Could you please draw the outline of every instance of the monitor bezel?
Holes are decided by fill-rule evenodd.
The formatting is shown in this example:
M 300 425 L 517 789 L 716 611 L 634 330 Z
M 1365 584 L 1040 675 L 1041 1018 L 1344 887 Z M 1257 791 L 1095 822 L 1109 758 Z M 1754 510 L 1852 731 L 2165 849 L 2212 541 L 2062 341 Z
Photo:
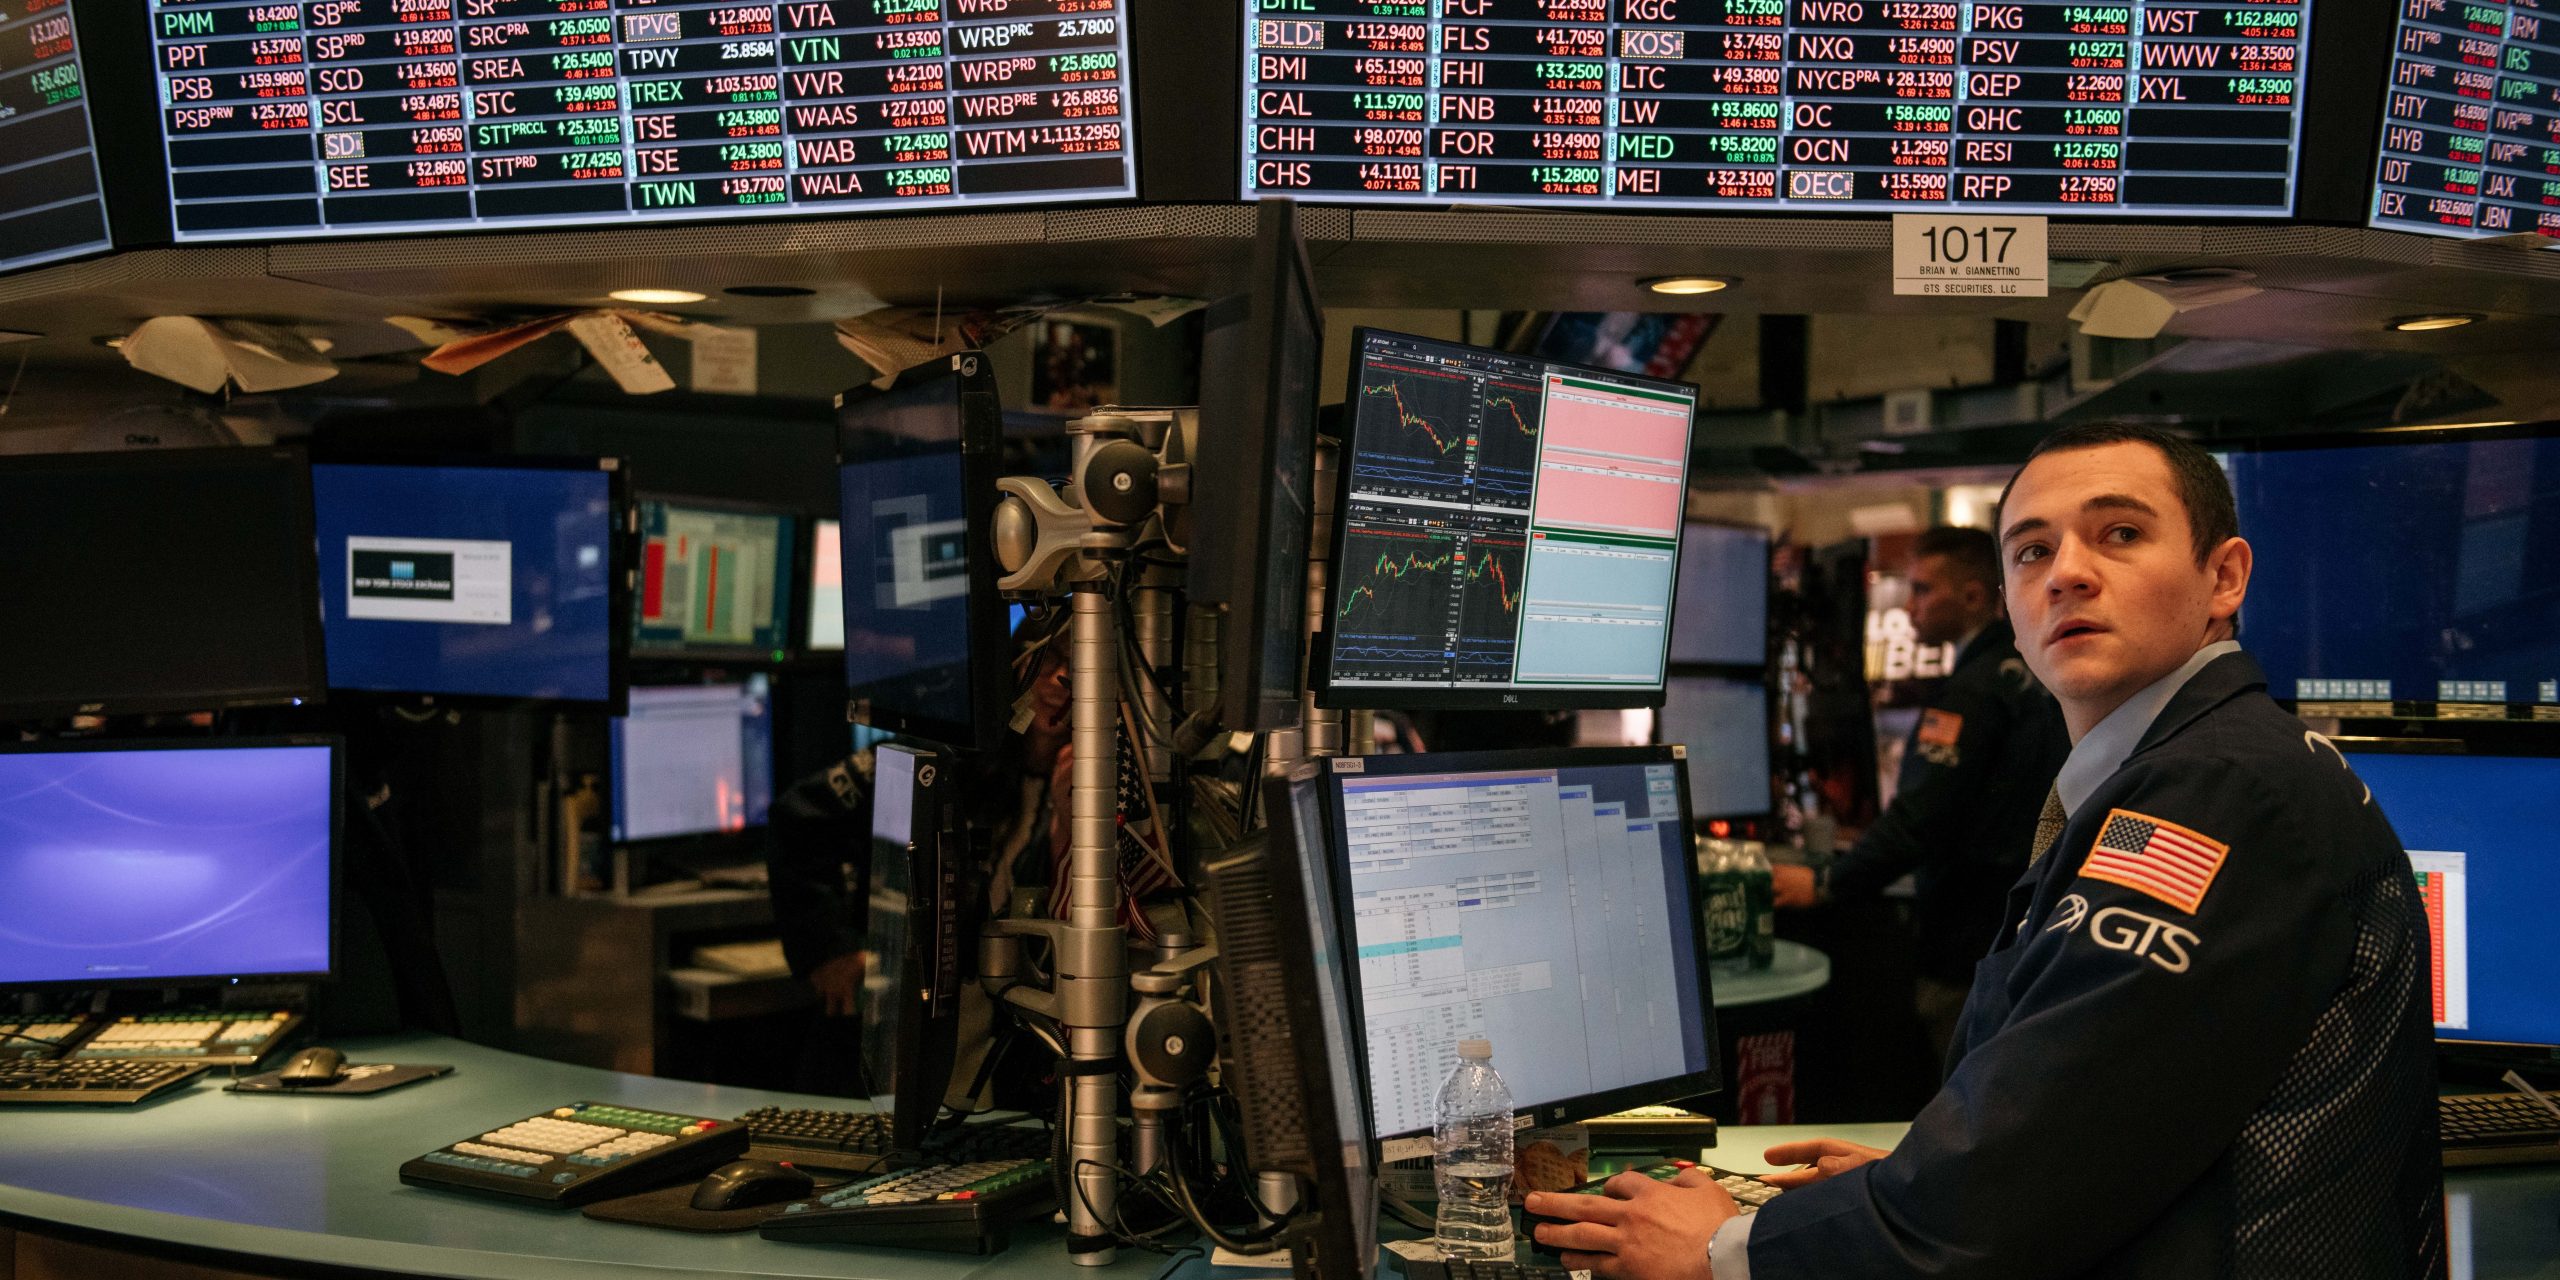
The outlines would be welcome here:
M 1713 975 L 1694 846 L 1695 826 L 1689 799 L 1686 751 L 1675 746 L 1520 749 L 1328 758 L 1320 774 L 1329 846 L 1338 857 L 1334 883 L 1345 954 L 1356 954 L 1356 930 L 1350 876 L 1338 860 L 1348 841 L 1342 786 L 1345 782 L 1428 774 L 1578 769 L 1668 764 L 1674 768 L 1682 845 L 1679 861 L 1685 888 L 1682 897 L 1690 924 L 1707 1061 L 1703 1069 L 1585 1095 L 1514 1106 L 1537 1127 L 1550 1127 L 1638 1106 L 1669 1104 L 1720 1092 L 1724 1086 L 1724 1066 L 1713 989 Z M 1372 1134 L 1381 1143 L 1425 1134 L 1427 1129 Z M 1365 1036 L 1365 998 L 1354 981 L 1352 995 Z M 1376 1127 L 1372 1098 L 1372 1129 Z
M 1304 532 L 1311 542 L 1321 504 L 1318 493 L 1324 342 L 1323 310 L 1298 205 L 1284 197 L 1257 201 L 1246 293 L 1212 309 L 1202 347 L 1203 446 L 1193 465 L 1192 541 L 1187 581 L 1193 601 L 1223 607 L 1220 629 L 1219 720 L 1229 730 L 1256 732 L 1294 728 L 1301 719 L 1301 697 L 1310 679 L 1303 587 L 1312 547 L 1297 547 L 1298 577 L 1280 591 L 1269 554 L 1276 476 L 1284 469 L 1303 489 L 1309 514 Z M 1312 340 L 1306 403 L 1283 403 L 1280 375 L 1281 336 L 1304 320 Z M 1264 686 L 1263 675 L 1277 645 L 1290 649 L 1296 678 L 1287 690 Z M 1305 455 L 1283 457 L 1277 424 L 1291 414 L 1304 414 Z M 1277 590 L 1286 618 L 1264 616 Z M 1304 316 L 1284 316 L 1281 309 L 1304 302 Z
M 1484 684 L 1478 687 L 1377 684 L 1338 685 L 1332 675 L 1333 619 L 1339 616 L 1350 575 L 1341 571 L 1350 518 L 1352 458 L 1360 443 L 1357 411 L 1342 414 L 1340 455 L 1328 545 L 1332 554 L 1324 594 L 1325 623 L 1311 647 L 1306 677 L 1319 707 L 1337 710 L 1589 710 L 1659 708 L 1674 665 L 1669 648 L 1679 605 L 1679 536 L 1673 538 L 1671 585 L 1666 604 L 1660 660 L 1661 676 L 1650 685 L 1566 686 L 1551 687 Z M 1356 384 L 1363 352 L 1372 336 L 1433 345 L 1539 363 L 1545 368 L 1587 374 L 1606 380 L 1627 380 L 1688 392 L 1692 407 L 1683 453 L 1680 486 L 1684 507 L 1695 465 L 1697 404 L 1702 392 L 1698 385 L 1368 326 L 1351 330 L 1349 379 Z
M 808 612 L 809 538 L 801 526 L 815 524 L 815 518 L 785 506 L 635 488 L 632 505 L 633 539 L 633 588 L 629 619 L 629 653 L 635 663 L 704 663 L 780 668 L 803 652 Z M 644 508 L 652 502 L 674 509 L 717 514 L 776 518 L 784 522 L 781 550 L 784 577 L 776 594 L 780 643 L 771 649 L 719 644 L 694 645 L 679 641 L 664 646 L 643 640 L 639 609 L 647 536 L 643 523 Z
M 225 466 L 263 456 L 265 469 L 280 467 L 296 474 L 285 483 L 301 497 L 283 513 L 295 526 L 289 535 L 294 546 L 311 548 L 311 554 L 294 558 L 302 598 L 310 604 L 300 633 L 310 684 L 224 691 L 218 694 L 176 694 L 0 703 L 0 722 L 50 720 L 74 716 L 180 713 L 322 703 L 330 697 L 315 530 L 316 517 L 310 482 L 312 462 L 306 449 L 290 445 L 54 453 L 0 456 L 0 475 L 93 470 L 106 466 L 135 470 L 183 471 L 210 463 Z
M 1684 516 L 1682 523 L 1683 544 L 1691 527 L 1706 527 L 1753 535 L 1757 538 L 1761 552 L 1759 599 L 1762 623 L 1758 658 L 1748 660 L 1692 659 L 1680 657 L 1675 648 L 1680 626 L 1677 582 L 1678 568 L 1675 564 L 1674 608 L 1670 624 L 1670 637 L 1666 639 L 1665 662 L 1667 673 L 1678 673 L 1686 669 L 1729 670 L 1745 668 L 1765 668 L 1771 652 L 1768 637 L 1769 606 L 1775 593 L 1771 559 L 1778 536 L 1765 526 L 1729 519 Z
M 1316 1221 L 1292 1223 L 1287 1238 L 1293 1254 L 1305 1248 L 1294 1272 L 1310 1280 L 1355 1280 L 1368 1274 L 1363 1250 L 1374 1256 L 1377 1228 L 1374 1208 L 1366 1218 L 1330 1158 L 1340 1145 L 1345 1109 L 1357 1110 L 1362 1179 L 1373 1193 L 1379 1178 L 1378 1140 L 1364 1041 L 1342 1047 L 1352 1062 L 1353 1099 L 1334 1096 L 1321 999 L 1311 955 L 1301 952 L 1288 958 L 1303 962 L 1282 965 L 1284 995 L 1291 1014 L 1292 1031 L 1308 1149 L 1317 1172 L 1312 1181 Z M 1299 868 L 1291 864 L 1303 847 L 1292 792 L 1303 785 L 1328 793 L 1313 767 L 1302 767 L 1287 777 L 1263 778 L 1267 833 L 1261 855 L 1266 861 L 1266 887 L 1281 939 L 1294 939 L 1293 929 L 1312 915 Z M 1323 883 L 1331 895 L 1330 914 L 1336 927 L 1335 956 L 1348 956 L 1354 934 L 1347 879 L 1338 863 L 1324 870 Z M 1354 1036 L 1364 1034 L 1365 1012 L 1356 966 L 1337 965 L 1344 1006 Z M 1333 823 L 1330 804 L 1319 803 L 1324 822 Z M 1334 847 L 1328 834 L 1323 847 Z
M 429 454 L 388 454 L 335 455 L 311 465 L 425 470 L 448 469 L 555 471 L 599 471 L 607 475 L 609 508 L 607 633 L 608 693 L 604 699 L 547 698 L 505 694 L 456 693 L 413 688 L 379 689 L 331 685 L 333 695 L 351 701 L 418 702 L 424 706 L 462 709 L 596 711 L 615 716 L 626 714 L 637 554 L 637 516 L 627 460 L 614 456 Z M 328 603 L 323 599 L 315 616 L 325 620 Z M 316 520 L 316 493 L 311 506 Z
M 848 458 L 845 413 L 862 400 L 911 391 L 937 380 L 949 380 L 959 427 L 962 509 L 969 533 L 968 606 L 970 721 L 964 724 L 866 699 L 851 667 L 854 599 L 848 584 L 843 596 L 847 645 L 832 651 L 847 685 L 846 720 L 902 737 L 915 737 L 958 748 L 990 747 L 1005 731 L 1013 689 L 1010 643 L 991 542 L 1003 435 L 1002 413 L 991 360 L 984 351 L 971 350 L 911 367 L 899 373 L 886 388 L 867 383 L 839 394 L 835 408 L 838 464 L 835 485 L 841 507 L 845 471 L 868 461 Z M 839 508 L 839 564 L 852 563 L 843 537 L 853 524 Z
M 750 668 L 731 677 L 714 674 L 693 681 L 636 682 L 629 692 L 651 689 L 745 688 L 755 678 L 767 680 L 765 725 L 772 770 L 765 820 L 749 823 L 735 831 L 692 831 L 641 837 L 612 838 L 610 832 L 617 822 L 611 802 L 607 808 L 608 838 L 612 847 L 654 854 L 679 853 L 684 850 L 737 851 L 742 843 L 759 840 L 771 820 L 771 809 L 785 790 L 781 775 L 780 736 L 774 722 L 779 706 L 770 671 Z M 628 718 L 629 710 L 607 723 L 607 781 L 613 789 L 612 803 L 621 802 L 623 786 L 619 724 Z
M 327 968 L 317 971 L 250 971 L 196 975 L 155 975 L 147 978 L 83 979 L 15 983 L 0 975 L 0 992 L 93 990 L 182 989 L 245 982 L 321 982 L 333 980 L 344 960 L 341 944 L 345 841 L 346 738 L 336 733 L 294 734 L 227 737 L 51 740 L 31 743 L 0 743 L 0 755 L 34 755 L 124 752 L 226 750 L 318 747 L 327 750 L 329 769 Z
M 2520 759 L 2553 759 L 2559 752 L 2540 754 L 2506 751 L 2476 751 L 2462 739 L 2435 737 L 2398 738 L 2354 735 L 2331 735 L 2325 739 L 2347 759 L 2359 755 L 2419 755 L 2464 759 L 2478 757 Z M 2546 1063 L 2560 1058 L 2560 1035 L 2549 1043 L 2481 1039 L 2446 1035 L 2430 1029 L 2440 1052 L 2451 1055 L 2525 1064 Z

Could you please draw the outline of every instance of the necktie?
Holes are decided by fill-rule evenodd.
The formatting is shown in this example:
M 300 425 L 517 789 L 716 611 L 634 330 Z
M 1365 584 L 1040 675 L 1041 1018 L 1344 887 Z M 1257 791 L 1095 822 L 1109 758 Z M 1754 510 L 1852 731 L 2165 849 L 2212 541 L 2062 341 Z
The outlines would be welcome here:
M 2067 815 L 2060 800 L 2057 786 L 2049 789 L 2039 815 L 2030 856 L 2030 867 L 2040 860 L 2060 835 L 2067 821 Z

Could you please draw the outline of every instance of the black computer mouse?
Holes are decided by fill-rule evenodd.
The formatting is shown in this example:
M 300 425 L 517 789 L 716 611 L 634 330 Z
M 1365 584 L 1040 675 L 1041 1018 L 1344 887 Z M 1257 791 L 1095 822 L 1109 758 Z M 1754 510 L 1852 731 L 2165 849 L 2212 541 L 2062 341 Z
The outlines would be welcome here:
M 279 1083 L 287 1087 L 304 1087 L 334 1084 L 342 1078 L 346 1062 L 344 1054 L 332 1048 L 313 1046 L 297 1052 L 280 1072 Z
M 754 1207 L 808 1197 L 814 1188 L 814 1179 L 788 1163 L 748 1159 L 732 1162 L 707 1175 L 696 1188 L 690 1202 L 694 1209 L 714 1211 Z

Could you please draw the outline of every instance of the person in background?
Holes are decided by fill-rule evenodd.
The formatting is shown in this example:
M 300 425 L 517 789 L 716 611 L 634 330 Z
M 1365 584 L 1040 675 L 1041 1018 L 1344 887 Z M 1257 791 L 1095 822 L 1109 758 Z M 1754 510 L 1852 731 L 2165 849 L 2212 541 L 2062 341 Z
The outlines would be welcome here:
M 1663 1183 L 1623 1173 L 1600 1196 L 1532 1194 L 1529 1212 L 1572 1221 L 1535 1228 L 1567 1265 L 1613 1280 L 1838 1280 L 1845 1277 L 2417 1280 L 2445 1274 L 2447 1255 L 2438 1139 L 2429 931 L 2407 852 L 2341 753 L 2267 696 L 2265 674 L 2233 638 L 2253 567 L 2225 475 L 2196 444 L 2146 426 L 2095 423 L 2050 434 L 2012 481 L 1999 510 L 2006 597 L 2026 661 L 2059 702 L 2074 746 L 2039 815 L 2030 867 L 2011 892 L 1997 946 L 1977 968 L 1949 1079 L 1890 1153 L 1831 1140 L 1777 1145 L 1765 1158 L 1810 1167 L 1770 1177 L 1788 1189 L 1747 1218 L 1703 1170 Z
M 776 926 L 792 973 L 812 985 L 821 1003 L 795 1072 L 795 1089 L 838 1096 L 860 1096 L 868 1092 L 863 1079 L 858 999 L 866 973 L 867 886 L 871 848 L 870 752 L 862 750 L 800 780 L 776 798 L 769 815 L 768 878 Z
M 2007 890 L 2024 868 L 2041 801 L 2070 748 L 2056 705 L 2023 662 L 2002 607 L 1997 546 L 1988 531 L 1938 526 L 1918 538 L 1908 609 L 1920 644 L 1957 646 L 1954 670 L 1924 710 L 1905 748 L 1895 795 L 1882 815 L 1845 854 L 1822 870 L 1792 864 L 1775 866 L 1774 901 L 1781 909 L 1872 899 L 1907 874 L 1915 877 L 1916 1010 L 1939 1060 L 1947 1056 L 1975 967 L 1995 939 Z

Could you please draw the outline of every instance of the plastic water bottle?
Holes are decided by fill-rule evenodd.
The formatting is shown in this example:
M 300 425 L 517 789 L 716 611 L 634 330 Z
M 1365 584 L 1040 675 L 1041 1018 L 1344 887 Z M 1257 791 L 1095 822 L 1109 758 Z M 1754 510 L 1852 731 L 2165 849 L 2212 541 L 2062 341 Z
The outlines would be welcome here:
M 1514 1233 L 1508 1197 L 1514 1168 L 1513 1103 L 1507 1087 L 1492 1065 L 1490 1041 L 1472 1038 L 1459 1043 L 1460 1062 L 1440 1091 L 1435 1130 L 1435 1175 L 1439 1194 L 1435 1242 L 1445 1258 L 1507 1261 L 1512 1258 Z

